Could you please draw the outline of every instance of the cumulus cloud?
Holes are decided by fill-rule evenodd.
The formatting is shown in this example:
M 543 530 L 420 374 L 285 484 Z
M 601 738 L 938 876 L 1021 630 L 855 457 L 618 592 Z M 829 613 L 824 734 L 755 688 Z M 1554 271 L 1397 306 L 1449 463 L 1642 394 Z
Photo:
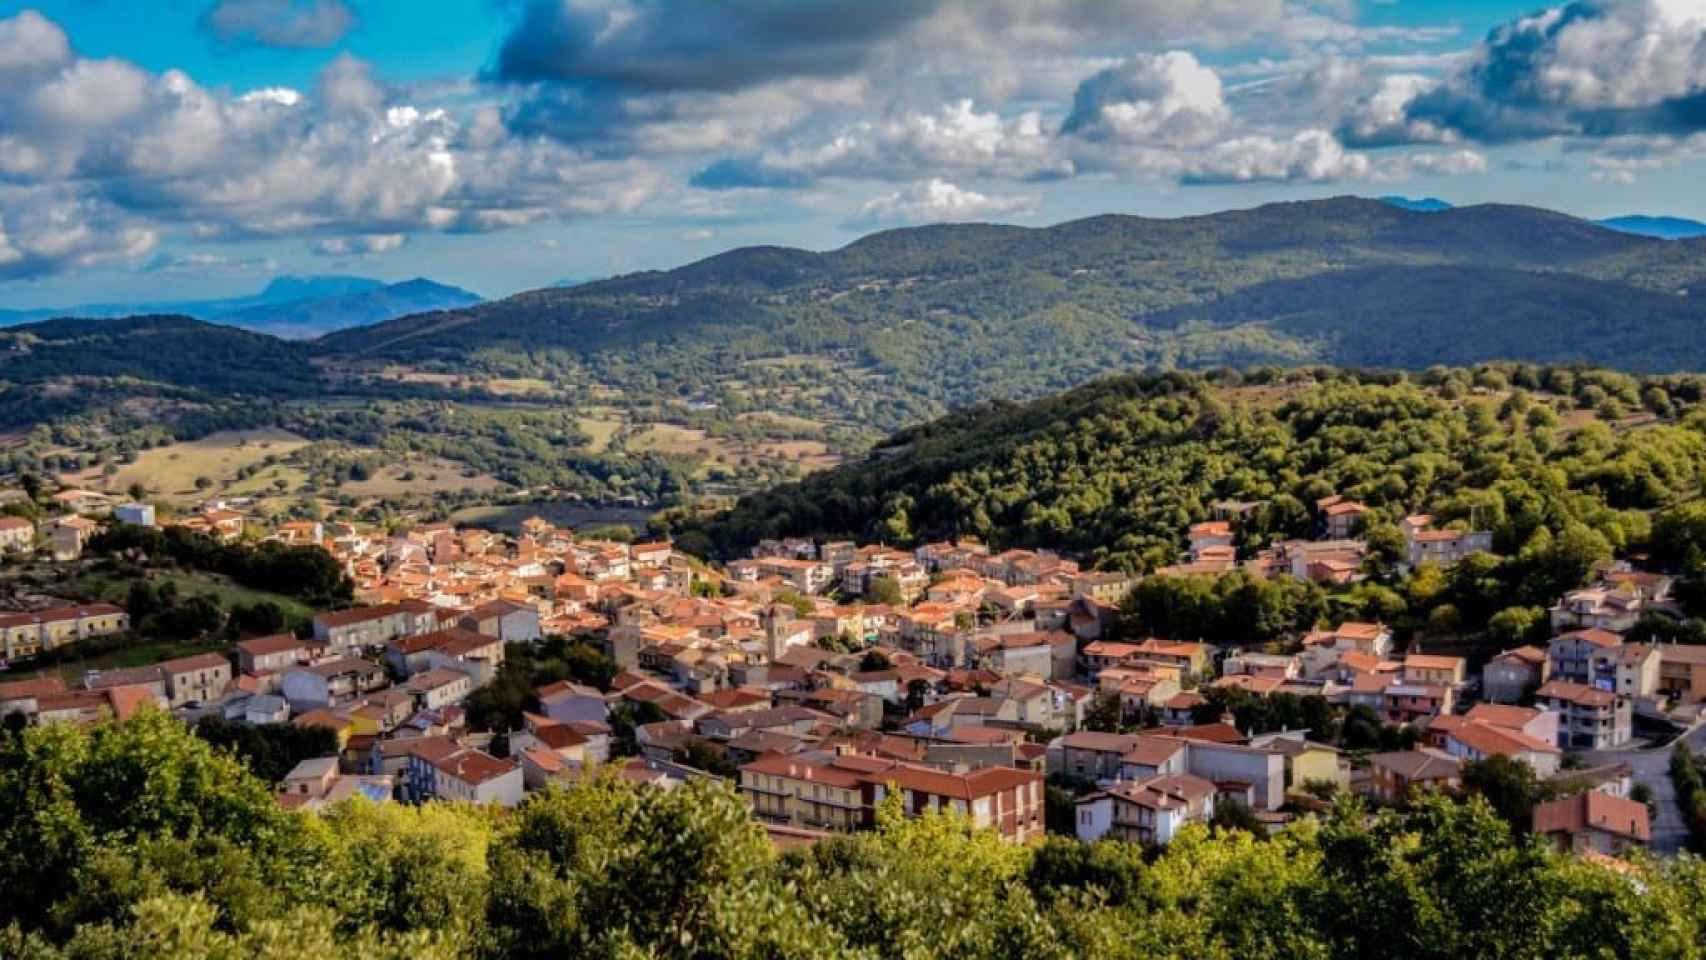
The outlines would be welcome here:
M 1555 137 L 1605 137 L 1638 134 L 1680 135 L 1706 128 L 1706 3 L 1695 0 L 1578 0 L 1500 25 L 1477 48 L 1469 65 L 1435 84 L 1414 84 L 1407 99 L 1395 88 L 1376 110 L 1349 125 L 1361 142 L 1410 142 L 1456 136 L 1492 143 Z
M 389 234 L 371 234 L 320 238 L 312 243 L 312 248 L 315 253 L 325 256 L 343 257 L 348 256 L 382 254 L 403 248 L 407 238 L 398 232 Z
M 794 189 L 809 186 L 823 178 L 914 180 L 942 171 L 961 176 L 1042 179 L 1071 174 L 1071 163 L 1058 149 L 1039 112 L 1029 111 L 1010 117 L 979 108 L 968 98 L 928 111 L 907 111 L 879 120 L 860 120 L 816 137 L 808 137 L 753 155 L 723 158 L 699 170 L 689 182 L 704 189 L 768 188 Z
M 640 162 L 596 159 L 549 140 L 515 136 L 505 129 L 492 106 L 458 117 L 443 109 L 418 106 L 376 81 L 365 63 L 344 55 L 327 64 L 311 92 L 272 86 L 234 96 L 205 88 L 179 70 L 153 74 L 121 60 L 80 58 L 52 40 L 64 34 L 32 13 L 0 21 L 0 71 L 17 80 L 0 86 L 0 179 L 22 191 L 4 207 L 7 242 L 0 254 L 7 275 L 38 274 L 147 253 L 169 228 L 200 239 L 303 235 L 365 253 L 395 248 L 401 235 L 418 231 L 491 231 L 556 218 L 632 209 L 659 191 L 661 178 Z
M 1204 143 L 1218 135 L 1227 125 L 1231 116 L 1224 100 L 1220 77 L 1189 52 L 1174 51 L 1158 55 L 1134 57 L 1122 65 L 1095 73 L 1079 86 L 1070 112 L 1062 127 L 1062 132 L 1089 138 L 1183 146 Z
M 902 190 L 874 198 L 864 203 L 858 213 L 846 225 L 856 229 L 924 223 L 964 221 L 1009 217 L 1035 212 L 1037 198 L 1017 196 L 1006 197 L 987 195 L 938 178 L 934 178 L 911 185 Z
M 159 241 L 159 231 L 97 199 L 77 196 L 59 188 L 13 188 L 0 189 L 0 280 L 35 278 L 70 268 L 84 268 L 139 258 L 154 250 Z
M 1349 152 L 1331 133 L 1321 130 L 1306 130 L 1288 138 L 1261 136 L 1242 137 L 1220 143 L 1199 155 L 1184 159 L 1180 180 L 1187 184 L 1218 184 L 1278 181 L 1324 182 L 1366 176 L 1371 168 L 1369 158 L 1364 154 Z
M 222 42 L 284 48 L 314 48 L 331 46 L 343 38 L 356 24 L 355 13 L 341 0 L 218 0 L 203 14 L 202 25 Z

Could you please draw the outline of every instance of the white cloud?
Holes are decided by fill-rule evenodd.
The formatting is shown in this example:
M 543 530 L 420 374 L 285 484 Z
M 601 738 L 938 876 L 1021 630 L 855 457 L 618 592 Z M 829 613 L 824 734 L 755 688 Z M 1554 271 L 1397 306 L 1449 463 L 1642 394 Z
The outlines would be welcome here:
M 966 221 L 1005 218 L 1033 213 L 1037 207 L 1037 198 L 1020 196 L 1004 197 L 987 195 L 938 178 L 934 178 L 911 185 L 899 191 L 874 198 L 863 204 L 857 215 L 849 220 L 847 226 L 858 229 L 924 223 Z
M 391 234 L 371 234 L 322 238 L 313 242 L 312 247 L 315 253 L 326 256 L 353 256 L 381 254 L 401 249 L 407 240 L 403 234 L 393 233 Z
M 1348 152 L 1331 133 L 1321 130 L 1306 130 L 1287 138 L 1247 136 L 1220 143 L 1199 155 L 1185 159 L 1180 170 L 1180 178 L 1186 183 L 1243 183 L 1263 181 L 1291 181 L 1322 182 L 1367 176 L 1371 163 L 1365 154 Z
M 662 180 L 644 161 L 595 158 L 552 141 L 510 135 L 486 108 L 460 118 L 441 108 L 407 102 L 402 93 L 375 82 L 366 63 L 344 55 L 328 63 L 311 93 L 268 86 L 235 96 L 203 88 L 181 70 L 153 74 L 120 60 L 44 55 L 32 59 L 22 43 L 48 41 L 62 33 L 32 13 L 0 21 L 0 73 L 18 81 L 0 85 L 0 178 L 22 191 L 6 208 L 6 273 L 42 273 L 147 253 L 164 231 L 179 229 L 198 239 L 304 235 L 358 252 L 393 250 L 405 234 L 418 231 L 489 231 L 545 220 L 631 209 L 658 194 Z
M 1063 132 L 1087 138 L 1177 146 L 1201 145 L 1220 135 L 1232 119 L 1224 99 L 1220 76 L 1187 51 L 1173 51 L 1157 55 L 1133 57 L 1122 65 L 1093 74 L 1078 87 L 1073 106 L 1063 126 Z

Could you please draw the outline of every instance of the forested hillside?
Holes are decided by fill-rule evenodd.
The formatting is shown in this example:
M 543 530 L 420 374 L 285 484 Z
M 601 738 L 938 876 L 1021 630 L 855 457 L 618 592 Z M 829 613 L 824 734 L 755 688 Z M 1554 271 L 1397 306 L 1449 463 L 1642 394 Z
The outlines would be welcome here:
M 761 537 L 788 535 L 848 536 L 904 544 L 956 536 L 977 536 L 999 547 L 1032 546 L 1071 550 L 1105 566 L 1143 571 L 1176 560 L 1188 524 L 1206 519 L 1215 500 L 1267 501 L 1258 515 L 1242 526 L 1247 546 L 1312 532 L 1314 500 L 1334 493 L 1354 497 L 1376 508 L 1376 522 L 1394 523 L 1408 512 L 1427 510 L 1444 523 L 1469 519 L 1494 531 L 1497 551 L 1516 553 L 1540 535 L 1557 536 L 1576 525 L 1593 531 L 1610 551 L 1644 542 L 1654 510 L 1698 496 L 1706 471 L 1706 377 L 1642 378 L 1608 371 L 1506 364 L 1467 370 L 1438 368 L 1417 376 L 1322 369 L 1125 376 L 1107 379 L 1042 402 L 980 406 L 894 435 L 865 460 L 745 498 L 730 512 L 707 521 L 671 516 L 684 545 L 733 556 Z
M 117 319 L 59 319 L 0 329 L 0 428 L 40 423 L 110 402 L 142 397 L 181 402 L 218 400 L 233 397 L 283 397 L 315 392 L 320 378 L 304 347 L 263 335 L 180 316 L 140 316 Z
M 1372 363 L 1410 368 L 1491 360 L 1582 361 L 1644 371 L 1699 369 L 1706 359 L 1694 335 L 1706 313 L 1686 292 L 1706 275 L 1706 247 L 1630 235 L 1552 212 L 1492 205 L 1421 214 L 1378 201 L 1339 198 L 1171 220 L 1106 215 L 1042 229 L 981 225 L 949 225 L 887 231 L 824 254 L 766 246 L 736 250 L 681 268 L 528 293 L 465 310 L 421 315 L 328 336 L 318 346 L 323 355 L 351 363 L 398 362 L 448 370 L 466 364 L 508 375 L 588 375 L 622 390 L 621 374 L 640 371 L 663 387 L 714 400 L 756 359 L 805 356 L 828 360 L 838 372 L 821 412 L 861 416 L 890 429 L 911 421 L 850 405 L 861 390 L 880 390 L 903 410 L 931 414 L 972 401 L 1036 397 L 1128 368 L 1275 363 Z
M 1553 852 L 1537 837 L 1515 835 L 1484 801 L 1428 796 L 1371 817 L 1354 801 L 1270 839 L 1191 826 L 1156 855 L 1113 841 L 1088 846 L 1069 839 L 1019 847 L 934 814 L 913 820 L 885 811 L 881 829 L 778 854 L 739 796 L 722 784 L 696 783 L 668 792 L 611 780 L 541 793 L 506 815 L 460 803 L 376 806 L 358 799 L 318 816 L 284 810 L 265 783 L 168 716 L 150 711 L 119 726 L 11 728 L 0 740 L 0 953 L 16 960 L 163 960 L 308 957 L 413 960 L 586 957 L 667 960 L 863 960 L 952 957 L 958 960 L 1150 960 L 1154 958 L 1547 958 L 1552 957 L 1697 958 L 1706 944 L 1706 868 L 1701 860 L 1636 861 L 1625 870 Z

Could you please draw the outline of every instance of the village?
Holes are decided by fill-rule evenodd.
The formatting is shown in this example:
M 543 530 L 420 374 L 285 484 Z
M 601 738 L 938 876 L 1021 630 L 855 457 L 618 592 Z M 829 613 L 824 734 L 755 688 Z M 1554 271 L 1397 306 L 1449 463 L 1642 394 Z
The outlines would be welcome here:
M 277 785 L 280 804 L 315 811 L 357 794 L 376 802 L 460 801 L 515 807 L 530 793 L 607 773 L 664 790 L 698 778 L 729 778 L 779 846 L 807 844 L 833 833 L 869 829 L 891 795 L 907 815 L 949 809 L 1020 844 L 1053 832 L 1163 846 L 1188 823 L 1231 823 L 1273 833 L 1353 792 L 1377 804 L 1401 804 L 1415 790 L 1462 791 L 1468 767 L 1498 756 L 1524 765 L 1556 795 L 1533 808 L 1532 829 L 1564 849 L 1604 858 L 1654 843 L 1654 788 L 1630 761 L 1651 731 L 1696 730 L 1706 689 L 1706 647 L 1628 643 L 1623 637 L 1643 614 L 1671 610 L 1670 579 L 1616 563 L 1549 610 L 1551 642 L 1500 651 L 1473 673 L 1465 657 L 1400 651 L 1385 624 L 1349 621 L 1317 628 L 1278 648 L 1120 635 L 1120 606 L 1136 581 L 1042 550 L 993 551 L 979 542 L 931 542 L 910 550 L 847 541 L 769 540 L 718 570 L 667 543 L 585 538 L 534 517 L 514 535 L 428 522 L 393 534 L 340 522 L 290 521 L 264 531 L 264 540 L 325 549 L 353 583 L 356 606 L 315 614 L 309 631 L 245 637 L 230 648 L 143 666 L 0 681 L 0 712 L 33 724 L 92 723 L 156 706 L 186 719 L 329 730 L 337 753 L 301 760 Z M 1246 504 L 1216 504 L 1215 517 L 1181 530 L 1185 559 L 1154 576 L 1214 576 L 1234 571 L 1341 586 L 1363 577 L 1362 505 L 1336 496 L 1318 502 L 1319 538 L 1279 542 L 1239 560 L 1234 534 Z M 470 723 L 468 700 L 506 675 L 506 660 L 554 640 L 592 649 L 609 664 L 606 677 L 528 684 L 526 708 L 500 729 Z M 0 647 L 15 672 L 41 652 L 131 628 L 126 609 L 106 602 L 0 614 Z M 70 560 L 104 524 L 154 526 L 146 506 L 83 501 L 71 490 L 65 514 L 39 527 L 14 517 L 0 518 L 0 549 L 43 549 Z M 1240 729 L 1228 698 L 1289 698 L 1318 705 L 1323 724 L 1373 716 L 1384 747 L 1352 746 L 1311 728 Z M 1412 515 L 1403 522 L 1407 563 L 1449 567 L 1491 547 L 1491 536 Z M 175 522 L 219 541 L 257 536 L 242 514 L 217 506 Z

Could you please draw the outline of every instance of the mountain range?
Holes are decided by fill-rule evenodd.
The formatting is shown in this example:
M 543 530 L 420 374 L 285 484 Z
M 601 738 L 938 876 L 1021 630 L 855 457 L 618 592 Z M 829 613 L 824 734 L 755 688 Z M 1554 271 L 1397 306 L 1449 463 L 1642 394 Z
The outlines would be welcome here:
M 1598 225 L 1621 232 L 1661 239 L 1688 239 L 1706 237 L 1706 223 L 1690 219 L 1668 216 L 1628 215 L 1594 221 Z M 1398 196 L 1382 196 L 1381 201 L 1397 207 L 1415 212 L 1433 213 L 1454 209 L 1453 204 L 1433 197 L 1415 199 Z
M 376 323 L 423 311 L 472 306 L 482 298 L 465 290 L 420 278 L 393 284 L 360 276 L 277 276 L 261 292 L 243 297 L 189 301 L 99 303 L 25 310 L 0 310 L 0 327 L 60 317 L 93 319 L 153 315 L 178 315 L 293 339 L 311 338 L 338 329 Z
M 245 350 L 306 372 L 404 366 L 428 372 L 585 383 L 632 398 L 694 402 L 704 409 L 767 409 L 863 429 L 892 430 L 974 402 L 1042 397 L 1117 371 L 1150 368 L 1327 364 L 1414 368 L 1498 360 L 1596 364 L 1648 372 L 1706 369 L 1706 306 L 1693 292 L 1706 289 L 1706 239 L 1657 240 L 1537 208 L 1489 204 L 1420 213 L 1378 200 L 1342 197 L 1174 219 L 1106 215 L 1040 228 L 978 224 L 939 225 L 883 231 L 827 253 L 771 246 L 735 249 L 673 270 L 644 272 L 340 329 L 282 352 L 271 337 L 233 337 L 208 330 L 205 364 L 185 354 L 152 365 L 162 384 L 197 388 L 200 368 L 242 366 Z M 122 355 L 125 331 L 93 326 L 52 348 L 27 326 L 32 354 L 0 362 L 0 377 L 18 384 L 77 372 L 75 342 L 97 336 Z M 300 304 L 370 300 L 412 284 L 285 301 L 294 322 L 307 314 Z M 286 326 L 266 304 L 219 314 L 260 329 Z M 197 339 L 180 335 L 181 349 L 195 353 Z
M 1697 336 L 1706 310 L 1689 292 L 1706 282 L 1706 240 L 1658 241 L 1534 207 L 1487 205 L 1420 213 L 1375 200 L 1344 197 L 1166 220 L 1107 215 L 1040 228 L 970 224 L 888 230 L 825 253 L 778 247 L 743 247 L 674 270 L 639 273 L 572 287 L 534 291 L 460 310 L 435 312 L 332 333 L 316 342 L 315 351 L 352 361 L 451 366 L 478 350 L 487 358 L 550 349 L 578 354 L 596 370 L 603 359 L 649 355 L 660 378 L 683 370 L 736 372 L 755 359 L 805 355 L 880 377 L 889 392 L 928 399 L 939 409 L 984 399 L 1038 396 L 1114 370 L 1141 367 L 1330 363 L 1410 367 L 1500 359 L 1597 362 L 1641 371 L 1706 367 L 1706 347 Z

